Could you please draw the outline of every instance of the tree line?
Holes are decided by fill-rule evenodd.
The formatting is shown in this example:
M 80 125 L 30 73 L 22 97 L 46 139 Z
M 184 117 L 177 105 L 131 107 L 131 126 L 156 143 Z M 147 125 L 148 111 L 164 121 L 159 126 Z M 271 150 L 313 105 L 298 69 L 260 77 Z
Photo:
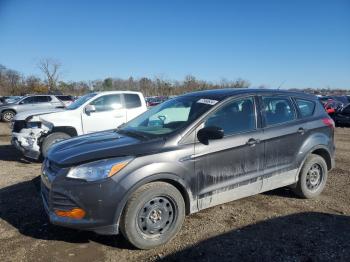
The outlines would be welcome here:
M 61 64 L 55 60 L 51 59 L 43 59 L 39 61 L 37 66 L 43 74 L 43 79 L 33 75 L 25 76 L 16 70 L 10 69 L 0 64 L 0 96 L 20 95 L 31 94 L 45 94 L 50 93 L 76 95 L 77 96 L 93 91 L 130 90 L 142 92 L 146 96 L 156 96 L 160 95 L 167 96 L 178 95 L 184 93 L 201 90 L 225 88 L 245 88 L 250 87 L 250 83 L 244 79 L 230 80 L 223 79 L 216 83 L 197 79 L 191 75 L 186 76 L 183 81 L 173 81 L 155 77 L 153 79 L 145 77 L 135 79 L 132 76 L 127 79 L 117 78 L 110 77 L 102 80 L 86 81 L 70 81 L 68 82 L 61 80 Z M 349 90 L 328 88 L 320 89 L 307 88 L 302 91 L 317 94 L 336 94 L 340 95 L 349 93 Z M 301 89 L 294 89 L 299 91 Z M 264 86 L 260 86 L 262 89 Z

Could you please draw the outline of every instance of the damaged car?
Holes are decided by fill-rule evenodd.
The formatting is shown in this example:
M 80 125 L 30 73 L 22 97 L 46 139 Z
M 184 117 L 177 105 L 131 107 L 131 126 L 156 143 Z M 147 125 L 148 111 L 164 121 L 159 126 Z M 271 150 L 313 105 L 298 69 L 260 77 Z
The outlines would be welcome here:
M 115 128 L 129 121 L 137 116 L 147 110 L 145 100 L 141 92 L 121 91 L 109 91 L 111 92 L 90 93 L 81 97 L 64 109 L 38 110 L 21 113 L 16 115 L 12 125 L 12 144 L 23 153 L 26 157 L 38 160 L 41 156 L 46 157 L 48 149 L 55 143 L 76 136 Z
M 186 215 L 223 203 L 282 187 L 289 186 L 299 197 L 314 198 L 321 194 L 326 184 L 328 173 L 334 166 L 334 123 L 315 96 L 302 93 L 274 90 L 252 89 L 219 89 L 186 94 L 164 102 L 156 106 L 117 129 L 73 138 L 53 145 L 42 166 L 41 191 L 44 206 L 52 224 L 82 230 L 89 230 L 101 234 L 122 234 L 134 246 L 141 249 L 150 249 L 169 242 L 179 231 Z

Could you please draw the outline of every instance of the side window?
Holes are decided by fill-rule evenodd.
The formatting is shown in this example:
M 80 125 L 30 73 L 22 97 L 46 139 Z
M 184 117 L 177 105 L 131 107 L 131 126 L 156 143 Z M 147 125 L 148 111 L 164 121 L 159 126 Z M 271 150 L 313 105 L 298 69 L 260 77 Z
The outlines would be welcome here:
M 314 112 L 315 107 L 315 103 L 312 101 L 301 99 L 295 99 L 297 105 L 300 113 L 303 118 L 312 116 Z
M 96 112 L 101 112 L 114 110 L 122 108 L 121 99 L 120 95 L 118 94 L 114 95 L 108 95 L 102 96 L 96 99 L 90 103 L 90 105 L 94 105 L 96 109 Z
M 35 98 L 35 103 L 43 103 L 51 101 L 51 97 L 47 96 L 38 96 L 36 97 Z
M 250 131 L 256 129 L 256 119 L 254 107 L 254 99 L 251 97 L 233 101 L 225 105 L 221 108 L 212 114 L 205 122 L 205 126 L 216 126 L 222 128 L 225 136 L 231 134 Z
M 19 103 L 22 104 L 30 104 L 35 102 L 34 99 L 34 97 L 28 97 L 24 99 Z
M 130 109 L 128 108 L 136 108 L 141 106 L 141 101 L 139 95 L 135 94 L 124 94 L 125 101 L 126 107 L 126 108 Z
M 273 125 L 290 121 L 296 118 L 294 113 L 292 104 L 289 98 L 277 97 L 263 97 L 263 103 L 265 111 L 265 115 L 266 125 Z

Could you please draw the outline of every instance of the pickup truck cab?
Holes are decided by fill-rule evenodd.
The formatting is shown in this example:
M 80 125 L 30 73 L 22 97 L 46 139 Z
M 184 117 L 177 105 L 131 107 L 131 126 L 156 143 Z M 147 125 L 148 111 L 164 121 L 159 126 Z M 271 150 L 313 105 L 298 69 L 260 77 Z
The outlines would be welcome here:
M 145 100 L 142 93 L 127 91 L 111 91 L 109 92 L 94 92 L 83 96 L 64 109 L 44 110 L 36 110 L 16 115 L 15 119 L 12 124 L 12 144 L 18 149 L 23 152 L 25 156 L 34 159 L 39 159 L 41 155 L 45 157 L 50 146 L 59 141 L 72 137 L 95 132 L 116 128 L 139 115 L 147 110 Z

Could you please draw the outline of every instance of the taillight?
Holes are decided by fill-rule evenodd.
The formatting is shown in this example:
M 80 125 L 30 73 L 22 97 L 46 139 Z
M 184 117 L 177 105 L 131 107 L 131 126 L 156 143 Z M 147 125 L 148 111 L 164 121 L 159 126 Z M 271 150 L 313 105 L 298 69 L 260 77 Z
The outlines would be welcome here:
M 335 128 L 335 124 L 333 120 L 330 118 L 323 118 L 322 121 L 325 125 L 333 129 Z

